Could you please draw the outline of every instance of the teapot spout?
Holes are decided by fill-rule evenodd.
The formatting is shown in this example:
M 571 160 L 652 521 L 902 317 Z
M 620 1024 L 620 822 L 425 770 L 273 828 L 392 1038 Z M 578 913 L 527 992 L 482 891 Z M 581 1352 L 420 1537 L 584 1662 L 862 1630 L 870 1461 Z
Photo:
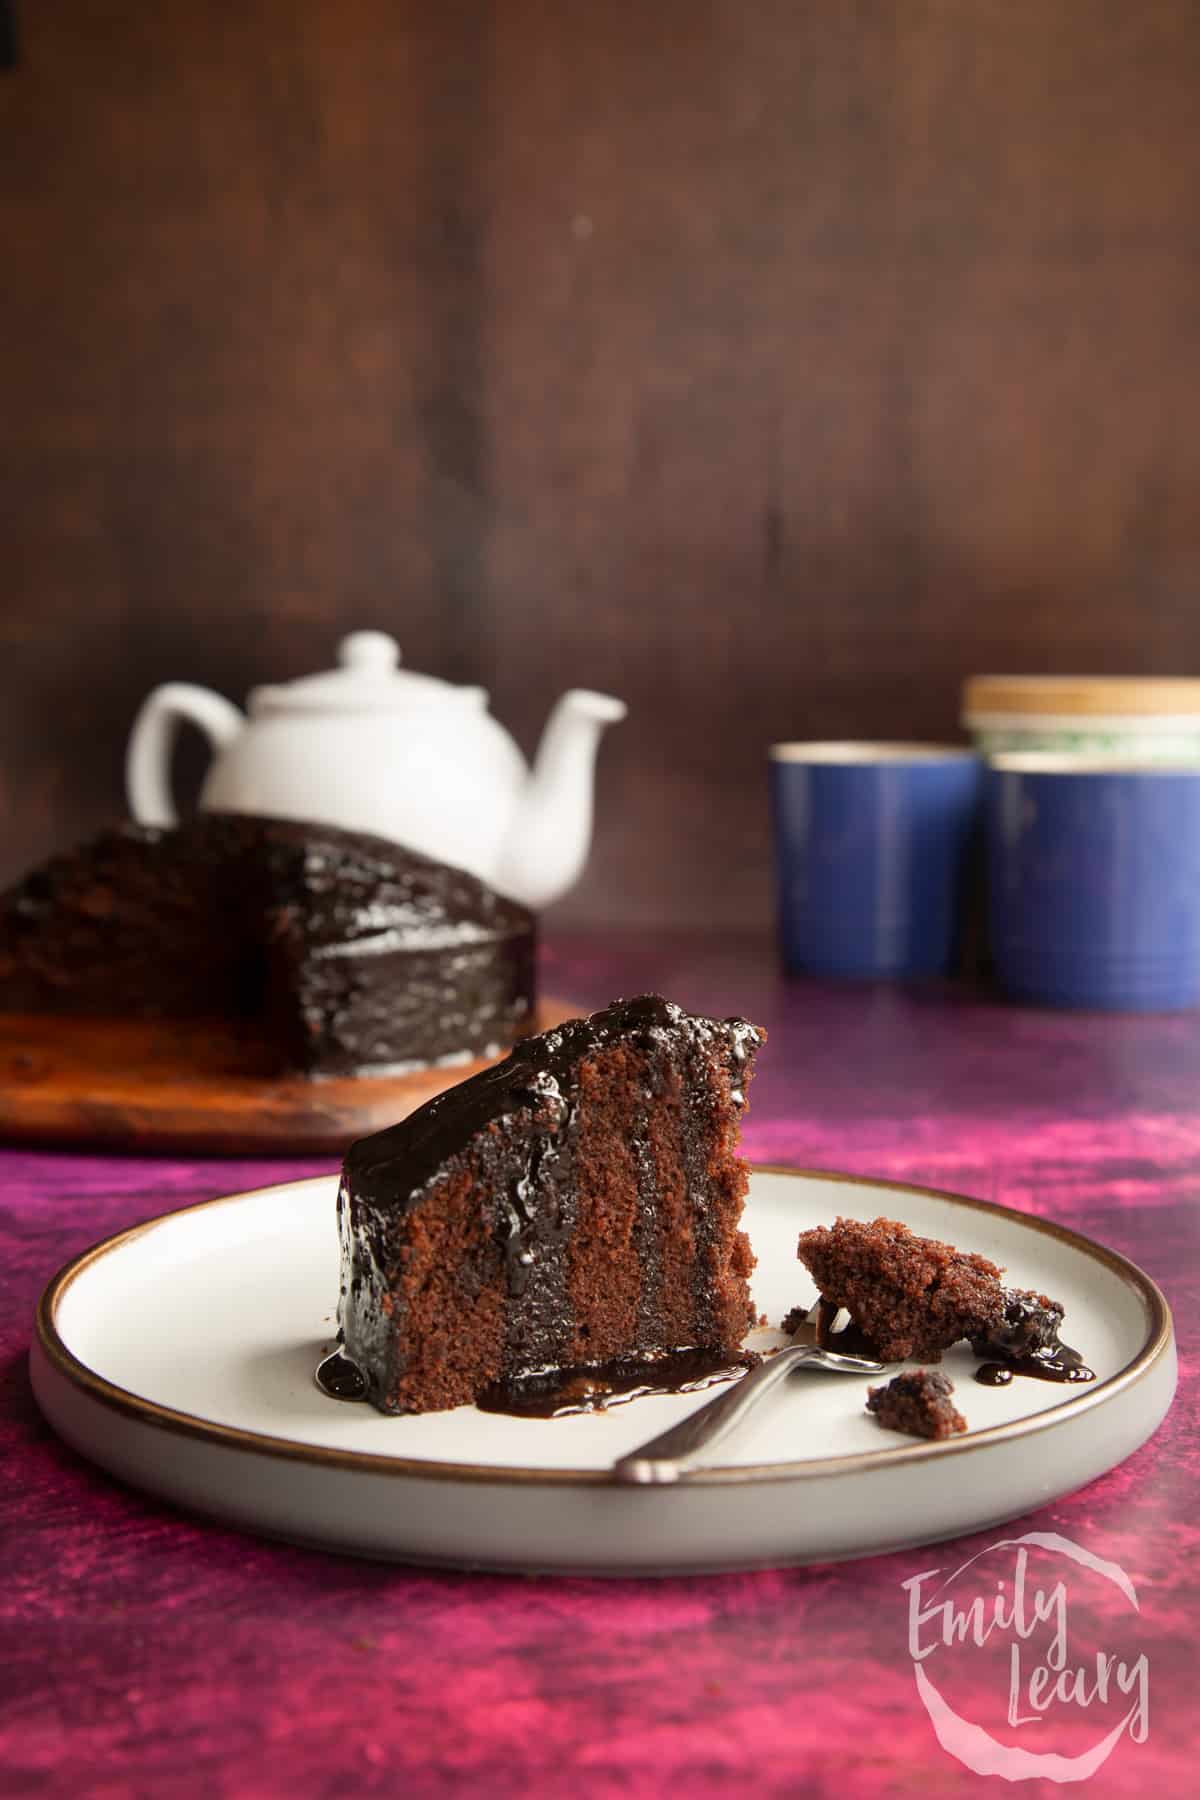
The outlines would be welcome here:
M 545 726 L 533 769 L 522 792 L 501 858 L 496 885 L 529 908 L 541 909 L 566 892 L 578 877 L 586 861 L 592 834 L 594 761 L 601 732 L 608 725 L 624 718 L 628 709 L 620 700 L 597 692 L 575 689 L 561 696 Z

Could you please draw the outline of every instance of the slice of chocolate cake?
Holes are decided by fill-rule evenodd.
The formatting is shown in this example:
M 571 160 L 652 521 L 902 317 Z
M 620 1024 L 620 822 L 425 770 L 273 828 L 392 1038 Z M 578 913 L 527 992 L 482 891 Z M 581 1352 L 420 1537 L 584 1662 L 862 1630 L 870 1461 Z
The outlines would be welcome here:
M 754 1258 L 739 1226 L 748 1176 L 736 1150 L 739 1119 L 762 1032 L 746 1021 L 697 1019 L 655 996 L 643 996 L 521 1042 L 506 1061 L 444 1093 L 393 1128 L 356 1143 L 346 1157 L 338 1203 L 342 1272 L 339 1324 L 345 1354 L 362 1372 L 368 1397 L 385 1413 L 417 1412 L 456 1406 L 549 1374 L 696 1347 L 736 1358 L 753 1317 L 747 1280 Z
M 1006 1304 L 998 1267 L 982 1256 L 963 1252 L 938 1240 L 919 1237 L 899 1222 L 880 1217 L 869 1223 L 839 1217 L 832 1228 L 819 1226 L 800 1235 L 797 1255 L 813 1276 L 827 1311 L 843 1308 L 882 1361 L 937 1360 L 945 1349 L 964 1338 L 983 1337 L 1002 1321 Z
M 881 1426 L 905 1434 L 932 1439 L 942 1439 L 967 1431 L 967 1422 L 953 1404 L 953 1384 L 943 1372 L 919 1369 L 914 1371 L 903 1371 L 882 1387 L 868 1389 L 867 1410 L 873 1413 Z
M 528 1026 L 533 1000 L 535 927 L 532 915 L 467 874 L 374 836 L 292 821 L 207 812 L 172 830 L 124 824 L 37 868 L 0 899 L 0 1011 L 145 1018 L 214 1019 L 261 1044 L 276 1068 L 329 1075 L 420 1066 L 500 1053 Z

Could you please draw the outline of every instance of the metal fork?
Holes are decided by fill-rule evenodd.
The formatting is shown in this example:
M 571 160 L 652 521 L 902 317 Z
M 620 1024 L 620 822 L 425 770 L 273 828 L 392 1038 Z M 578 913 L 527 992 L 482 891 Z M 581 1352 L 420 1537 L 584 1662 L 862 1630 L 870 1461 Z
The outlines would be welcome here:
M 627 1484 L 660 1484 L 676 1482 L 687 1475 L 714 1466 L 706 1453 L 727 1436 L 770 1391 L 780 1385 L 800 1365 L 842 1374 L 883 1374 L 886 1364 L 860 1356 L 847 1355 L 808 1343 L 789 1346 L 758 1365 L 681 1422 L 617 1461 L 613 1467 L 614 1479 Z

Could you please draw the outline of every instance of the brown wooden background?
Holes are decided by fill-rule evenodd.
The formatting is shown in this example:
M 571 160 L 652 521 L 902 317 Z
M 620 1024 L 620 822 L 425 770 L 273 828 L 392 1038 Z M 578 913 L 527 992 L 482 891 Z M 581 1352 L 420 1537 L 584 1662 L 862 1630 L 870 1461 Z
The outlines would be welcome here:
M 960 678 L 977 669 L 1200 672 L 1200 10 L 1193 0 L 445 0 L 18 1 L 21 61 L 0 80 L 0 877 L 119 810 L 125 730 L 145 690 L 165 677 L 206 681 L 239 698 L 251 683 L 327 666 L 339 631 L 367 624 L 394 630 L 413 666 L 486 685 L 527 749 L 559 688 L 576 682 L 620 692 L 633 710 L 603 749 L 595 858 L 561 917 L 735 923 L 769 917 L 763 747 L 779 736 L 953 734 Z

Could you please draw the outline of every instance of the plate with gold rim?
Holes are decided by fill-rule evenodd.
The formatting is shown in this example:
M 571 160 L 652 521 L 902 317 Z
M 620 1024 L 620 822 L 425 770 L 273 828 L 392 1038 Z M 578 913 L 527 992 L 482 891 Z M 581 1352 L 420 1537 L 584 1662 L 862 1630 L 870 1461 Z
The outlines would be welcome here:
M 966 1345 L 943 1360 L 970 1430 L 946 1442 L 917 1441 L 883 1430 L 865 1410 L 867 1378 L 796 1373 L 721 1449 L 721 1466 L 669 1487 L 631 1488 L 611 1479 L 612 1463 L 704 1403 L 704 1393 L 647 1396 L 608 1410 L 545 1420 L 462 1408 L 400 1419 L 328 1398 L 315 1385 L 314 1368 L 332 1343 L 337 1289 L 336 1176 L 320 1177 L 208 1201 L 135 1226 L 74 1259 L 49 1282 L 38 1309 L 30 1366 L 37 1403 L 58 1435 L 95 1464 L 146 1492 L 244 1529 L 331 1550 L 400 1561 L 519 1571 L 643 1575 L 783 1565 L 875 1554 L 984 1528 L 1060 1498 L 1111 1469 L 1153 1435 L 1174 1396 L 1177 1363 L 1170 1311 L 1155 1284 L 1129 1261 L 1065 1227 L 988 1203 L 929 1189 L 823 1173 L 754 1168 L 744 1218 L 756 1256 L 754 1305 L 773 1322 L 816 1295 L 795 1254 L 797 1233 L 841 1215 L 868 1219 L 884 1215 L 998 1262 L 1012 1284 L 1054 1294 L 1066 1307 L 1065 1333 L 1097 1372 L 1095 1382 L 1067 1388 L 1020 1378 L 1002 1389 L 978 1386 Z M 786 1341 L 777 1330 L 758 1331 L 747 1342 L 762 1350 Z

